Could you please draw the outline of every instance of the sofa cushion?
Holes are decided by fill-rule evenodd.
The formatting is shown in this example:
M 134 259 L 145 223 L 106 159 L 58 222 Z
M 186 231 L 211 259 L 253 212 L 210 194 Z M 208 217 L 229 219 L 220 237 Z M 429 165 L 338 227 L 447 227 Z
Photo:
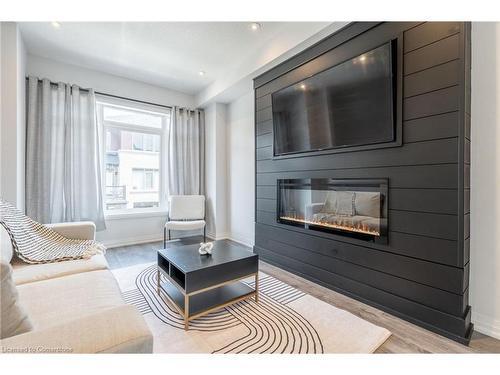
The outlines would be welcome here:
M 379 192 L 355 192 L 355 198 L 354 202 L 355 212 L 356 215 L 367 216 L 377 218 L 379 218 L 381 209 L 380 205 L 381 193 Z
M 153 348 L 153 337 L 144 319 L 136 308 L 130 305 L 123 305 L 63 322 L 54 326 L 32 331 L 5 339 L 0 340 L 0 345 L 5 352 L 21 348 L 29 347 L 40 348 L 36 353 L 45 353 L 44 348 L 57 349 L 57 352 L 70 353 L 151 353 Z
M 121 292 L 111 272 L 107 270 L 100 270 L 75 274 L 64 277 L 56 278 L 25 284 L 18 286 L 19 298 L 31 319 L 36 330 L 42 329 L 63 323 L 70 320 L 96 313 L 125 304 L 121 296 Z
M 100 270 L 104 270 L 108 268 L 107 262 L 103 254 L 97 254 L 90 258 L 43 264 L 29 264 L 25 263 L 20 260 L 16 260 L 13 264 L 13 278 L 16 285 L 40 281 L 79 273 Z
M 18 293 L 15 285 L 12 279 L 12 268 L 9 263 L 0 262 L 0 307 L 1 311 L 0 320 L 0 338 L 2 339 L 30 331 L 33 327 L 31 321 L 20 303 Z

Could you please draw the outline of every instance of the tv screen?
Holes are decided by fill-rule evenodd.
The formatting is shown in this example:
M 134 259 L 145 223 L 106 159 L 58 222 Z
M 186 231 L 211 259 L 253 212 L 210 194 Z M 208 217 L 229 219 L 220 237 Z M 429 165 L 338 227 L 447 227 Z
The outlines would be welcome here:
M 395 84 L 392 42 L 388 43 L 348 60 L 302 81 L 273 93 L 272 98 L 274 137 L 274 156 L 311 151 L 325 150 L 343 147 L 390 142 L 395 139 L 395 117 L 394 112 Z

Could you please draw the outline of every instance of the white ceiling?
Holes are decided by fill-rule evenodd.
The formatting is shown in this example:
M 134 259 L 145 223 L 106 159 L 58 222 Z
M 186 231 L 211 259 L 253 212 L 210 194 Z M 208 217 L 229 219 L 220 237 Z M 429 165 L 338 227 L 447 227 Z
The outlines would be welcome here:
M 132 22 L 63 22 L 58 29 L 48 22 L 23 22 L 19 24 L 27 50 L 31 54 L 141 81 L 190 94 L 196 94 L 218 80 L 222 80 L 233 71 L 247 65 L 249 60 L 261 60 L 267 62 L 283 54 L 285 45 L 288 49 L 312 36 L 330 24 L 326 22 L 263 22 L 260 31 L 251 31 L 249 22 L 150 22 L 146 23 Z M 197 74 L 201 70 L 206 72 L 204 76 Z

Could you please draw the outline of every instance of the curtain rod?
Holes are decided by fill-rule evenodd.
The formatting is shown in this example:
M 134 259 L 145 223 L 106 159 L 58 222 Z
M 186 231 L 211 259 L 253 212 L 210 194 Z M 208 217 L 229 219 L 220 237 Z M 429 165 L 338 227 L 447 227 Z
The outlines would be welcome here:
M 174 107 L 155 103 L 146 101 L 139 100 L 111 94 L 101 92 L 97 91 L 94 91 L 96 95 L 98 95 L 110 97 L 125 100 L 131 101 L 144 104 L 152 105 L 165 108 L 171 109 Z M 80 91 L 89 92 L 89 89 L 84 88 L 80 88 Z M 57 83 L 50 81 L 51 86 L 58 86 L 58 83 Z M 38 82 L 42 82 L 43 80 L 38 78 Z M 26 81 L 28 81 L 30 77 L 26 77 Z

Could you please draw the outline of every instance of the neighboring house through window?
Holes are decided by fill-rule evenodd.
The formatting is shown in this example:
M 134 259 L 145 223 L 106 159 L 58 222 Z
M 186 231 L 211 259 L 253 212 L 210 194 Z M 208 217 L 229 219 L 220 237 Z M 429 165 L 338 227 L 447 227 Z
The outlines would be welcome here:
M 103 177 L 105 209 L 108 213 L 124 211 L 142 211 L 165 207 L 165 187 L 162 165 L 163 156 L 166 151 L 162 141 L 170 118 L 170 110 L 166 108 L 130 101 L 99 96 L 97 102 L 98 121 L 104 135 L 103 166 L 104 175 Z

